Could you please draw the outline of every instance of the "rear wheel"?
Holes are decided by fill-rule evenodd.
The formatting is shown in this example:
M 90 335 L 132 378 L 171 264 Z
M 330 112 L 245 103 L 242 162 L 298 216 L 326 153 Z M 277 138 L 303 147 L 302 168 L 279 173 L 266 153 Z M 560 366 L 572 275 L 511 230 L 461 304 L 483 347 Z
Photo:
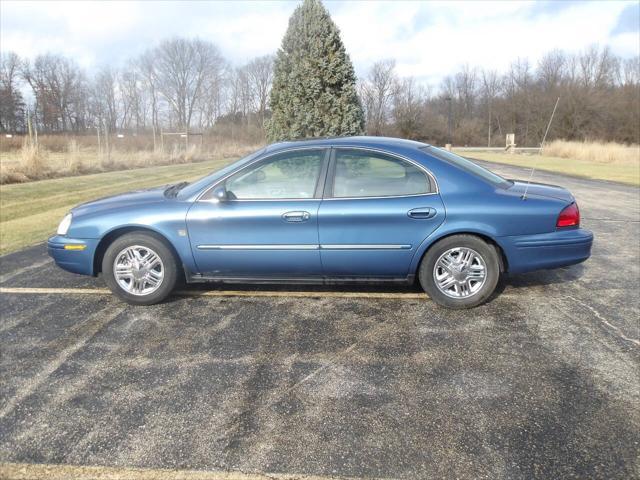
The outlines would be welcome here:
M 176 284 L 178 273 L 178 265 L 173 254 L 163 241 L 150 234 L 139 232 L 124 235 L 116 239 L 106 250 L 102 264 L 102 271 L 107 285 L 113 293 L 128 303 L 136 305 L 149 305 L 161 302 L 170 294 Z
M 432 299 L 441 306 L 457 309 L 471 308 L 481 304 L 489 298 L 496 288 L 500 275 L 500 265 L 497 251 L 494 247 L 478 237 L 471 235 L 455 235 L 441 240 L 430 248 L 421 262 L 419 273 L 419 279 L 423 288 Z

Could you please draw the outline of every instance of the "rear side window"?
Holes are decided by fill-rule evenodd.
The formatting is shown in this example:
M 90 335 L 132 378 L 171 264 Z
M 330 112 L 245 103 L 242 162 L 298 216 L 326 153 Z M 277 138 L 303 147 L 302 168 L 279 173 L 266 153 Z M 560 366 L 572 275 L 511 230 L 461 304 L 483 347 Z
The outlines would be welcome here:
M 366 151 L 341 149 L 336 151 L 336 161 L 333 188 L 333 197 L 341 198 L 356 197 L 377 197 L 415 195 L 430 193 L 432 187 L 428 175 L 421 169 L 409 162 L 395 157 L 375 152 Z
M 420 149 L 435 157 L 448 162 L 467 172 L 479 177 L 497 187 L 507 188 L 513 183 L 463 157 L 439 148 L 431 146 L 427 146 Z

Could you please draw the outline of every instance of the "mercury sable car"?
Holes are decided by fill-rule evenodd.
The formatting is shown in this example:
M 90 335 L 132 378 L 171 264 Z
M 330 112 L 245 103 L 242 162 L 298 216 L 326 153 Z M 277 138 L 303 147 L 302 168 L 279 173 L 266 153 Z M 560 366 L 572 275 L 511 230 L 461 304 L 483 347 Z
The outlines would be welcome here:
M 79 205 L 64 217 L 55 236 L 48 240 L 48 251 L 60 267 L 72 272 L 94 276 L 101 273 L 110 289 L 128 303 L 146 305 L 160 302 L 170 294 L 178 282 L 292 282 L 296 283 L 391 282 L 418 282 L 436 303 L 451 308 L 470 308 L 482 303 L 492 296 L 501 275 L 561 267 L 581 262 L 589 258 L 594 235 L 580 227 L 580 214 L 573 194 L 561 187 L 508 180 L 454 154 L 423 143 L 391 138 L 354 137 L 279 143 L 267 147 L 197 181 L 137 191 Z

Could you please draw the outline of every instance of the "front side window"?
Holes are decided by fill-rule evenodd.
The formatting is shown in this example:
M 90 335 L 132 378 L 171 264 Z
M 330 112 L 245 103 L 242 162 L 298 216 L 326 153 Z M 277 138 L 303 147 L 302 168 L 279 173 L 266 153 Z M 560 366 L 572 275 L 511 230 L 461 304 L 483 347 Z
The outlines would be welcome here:
M 324 156 L 324 150 L 302 150 L 275 155 L 253 167 L 249 167 L 230 177 L 226 182 L 225 187 L 230 198 L 237 199 L 313 199 Z
M 337 150 L 336 155 L 336 161 L 333 191 L 333 197 L 376 197 L 426 194 L 432 190 L 428 175 L 416 166 L 401 159 L 375 152 L 352 150 Z

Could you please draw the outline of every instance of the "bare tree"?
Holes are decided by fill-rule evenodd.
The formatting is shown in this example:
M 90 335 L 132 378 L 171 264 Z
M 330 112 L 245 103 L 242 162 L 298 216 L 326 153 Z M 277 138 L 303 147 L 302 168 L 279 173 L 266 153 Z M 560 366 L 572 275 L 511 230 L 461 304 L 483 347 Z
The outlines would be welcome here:
M 393 97 L 393 120 L 396 128 L 399 135 L 405 138 L 417 139 L 420 137 L 421 119 L 425 111 L 425 103 L 427 95 L 424 88 L 416 83 L 414 78 L 410 77 L 396 81 Z
M 258 57 L 247 64 L 246 69 L 249 84 L 254 100 L 254 106 L 258 115 L 258 120 L 261 128 L 263 128 L 269 100 L 269 95 L 273 78 L 273 66 L 274 58 L 271 54 L 266 56 Z
M 140 78 L 141 87 L 145 93 L 148 103 L 150 117 L 149 121 L 151 125 L 153 136 L 154 150 L 157 146 L 157 137 L 160 127 L 159 118 L 160 104 L 158 86 L 159 81 L 156 74 L 153 50 L 149 50 L 133 61 Z
M 394 91 L 396 79 L 395 70 L 395 60 L 383 60 L 375 63 L 371 68 L 367 77 L 366 81 L 360 84 L 360 93 L 363 104 L 365 108 L 367 131 L 374 135 L 381 135 L 386 125 Z
M 537 76 L 542 88 L 548 90 L 554 89 L 559 87 L 564 76 L 567 62 L 567 58 L 563 52 L 559 50 L 554 50 L 544 55 L 538 63 L 537 72 Z
M 133 63 L 129 63 L 126 69 L 121 71 L 118 80 L 122 110 L 120 128 L 123 129 L 139 131 L 145 127 L 147 110 L 145 86 L 142 76 L 139 71 Z
M 622 84 L 625 85 L 636 85 L 636 86 L 640 84 L 640 56 L 635 56 L 637 57 L 626 59 L 622 64 Z
M 21 62 L 19 56 L 13 52 L 0 55 L 0 130 L 5 132 L 22 130 L 24 126 L 24 110 L 25 106 L 20 88 L 20 68 Z
M 118 98 L 117 73 L 111 67 L 107 66 L 98 71 L 94 79 L 91 92 L 91 102 L 93 113 L 96 118 L 96 123 L 101 123 L 106 125 L 111 132 L 115 131 L 119 122 L 119 110 L 118 106 L 119 102 Z
M 171 107 L 178 125 L 183 128 L 189 128 L 195 111 L 203 97 L 206 78 L 213 74 L 219 74 L 224 64 L 223 60 L 216 46 L 211 43 L 197 39 L 174 38 L 163 42 L 153 51 L 154 67 L 155 76 L 157 80 L 156 84 L 159 91 Z
M 59 55 L 47 54 L 38 56 L 33 63 L 27 61 L 23 65 L 23 77 L 32 88 L 36 101 L 36 107 L 40 114 L 40 121 L 45 128 L 64 131 L 71 130 L 77 131 L 83 127 L 86 116 L 86 80 L 84 74 L 75 62 Z
M 482 93 L 487 107 L 488 121 L 488 147 L 491 147 L 491 139 L 493 127 L 492 119 L 493 107 L 494 101 L 500 89 L 500 79 L 497 71 L 493 70 L 487 71 L 483 70 L 481 75 L 482 81 Z

